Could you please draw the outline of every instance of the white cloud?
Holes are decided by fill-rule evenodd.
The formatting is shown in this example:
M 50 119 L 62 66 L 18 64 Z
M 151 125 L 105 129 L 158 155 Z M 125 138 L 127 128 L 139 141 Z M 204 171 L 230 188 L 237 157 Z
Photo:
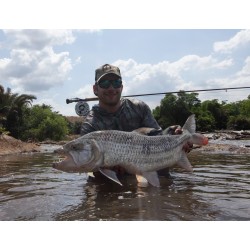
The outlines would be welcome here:
M 243 86 L 249 85 L 250 79 L 250 57 L 246 58 L 244 67 L 238 71 L 232 70 L 231 68 L 234 64 L 233 58 L 223 58 L 219 59 L 214 55 L 210 55 L 205 57 L 201 57 L 197 55 L 187 55 L 174 62 L 163 61 L 155 64 L 141 64 L 132 59 L 126 60 L 119 60 L 113 63 L 119 67 L 120 67 L 124 82 L 124 86 L 123 95 L 137 94 L 156 93 L 170 92 L 182 90 L 193 90 L 217 88 L 225 88 Z M 237 97 L 227 93 L 221 92 L 215 94 L 211 92 L 206 92 L 206 94 L 200 93 L 199 98 L 204 99 L 218 99 L 225 100 L 231 98 L 233 102 Z M 156 96 L 150 96 L 149 102 L 146 97 L 139 97 L 143 99 L 153 108 L 160 104 L 160 100 L 165 96 L 161 95 Z M 242 90 L 240 98 L 239 91 L 237 98 L 243 99 L 246 98 L 246 91 Z M 230 68 L 230 74 L 227 73 Z
M 233 65 L 233 60 L 231 59 L 219 60 L 211 55 L 203 57 L 201 57 L 197 55 L 188 55 L 183 57 L 179 60 L 171 64 L 170 66 L 175 73 L 185 71 L 195 70 L 200 71 L 205 71 L 211 69 L 222 69 L 227 68 Z
M 93 84 L 85 84 L 87 85 L 83 85 L 85 86 L 81 88 L 74 94 L 77 96 L 79 96 L 83 98 L 93 97 L 94 96 L 93 91 Z
M 250 56 L 248 56 L 245 61 L 245 65 L 243 66 L 242 70 L 237 73 L 238 76 L 246 76 L 250 77 Z M 250 80 L 248 83 L 249 85 Z
M 37 50 L 41 50 L 48 46 L 60 45 L 67 44 L 72 44 L 75 40 L 75 38 L 71 30 L 67 30 L 59 29 L 55 30 L 37 29 L 33 29 L 17 30 L 11 29 L 9 30 L 3 30 L 11 47 L 16 49 L 20 49 L 20 48 L 32 50 L 32 49 Z
M 123 78 L 125 79 L 126 83 L 124 91 L 126 94 L 132 92 L 139 93 L 143 90 L 152 92 L 152 88 L 158 91 L 174 91 L 187 88 L 190 89 L 193 87 L 198 86 L 203 87 L 204 82 L 198 81 L 208 75 L 213 75 L 215 71 L 222 71 L 233 65 L 233 60 L 231 59 L 219 60 L 213 56 L 202 57 L 195 55 L 188 55 L 183 57 L 177 61 L 171 63 L 167 61 L 163 61 L 156 64 L 140 64 L 132 59 L 125 61 L 120 60 L 113 63 L 121 69 Z
M 68 78 L 73 66 L 68 52 L 64 52 L 56 53 L 52 46 L 73 43 L 75 39 L 71 31 L 67 30 L 5 30 L 4 32 L 7 37 L 8 45 L 10 52 L 10 57 L 0 59 L 0 69 L 2 73 L 0 77 L 0 81 L 12 84 L 16 90 L 28 92 L 33 92 L 47 90 L 55 86 L 63 84 Z
M 249 45 L 250 41 L 250 30 L 243 30 L 241 31 L 240 31 L 233 37 L 227 41 L 223 41 L 217 42 L 214 43 L 214 51 L 217 52 L 228 53 L 235 49 L 239 48 L 239 47 L 248 43 Z

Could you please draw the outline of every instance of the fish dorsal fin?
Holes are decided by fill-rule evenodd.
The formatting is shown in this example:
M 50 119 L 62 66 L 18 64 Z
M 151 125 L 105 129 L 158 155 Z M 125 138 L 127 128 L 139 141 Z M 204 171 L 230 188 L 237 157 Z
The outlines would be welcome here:
M 160 187 L 160 184 L 157 172 L 155 171 L 151 172 L 144 172 L 142 175 L 150 184 L 156 187 Z
M 147 187 L 148 186 L 148 182 L 144 177 L 140 175 L 136 175 L 136 178 L 138 182 L 138 186 L 141 187 Z
M 192 134 L 195 133 L 196 129 L 195 116 L 194 114 L 193 114 L 189 116 L 182 128 L 187 130 Z
M 189 172 L 193 172 L 193 168 L 187 157 L 185 152 L 183 151 L 181 158 L 178 160 L 177 165 L 183 168 L 187 171 Z
M 108 178 L 122 186 L 123 186 L 122 184 L 117 177 L 115 172 L 109 169 L 99 169 L 100 173 L 101 173 Z

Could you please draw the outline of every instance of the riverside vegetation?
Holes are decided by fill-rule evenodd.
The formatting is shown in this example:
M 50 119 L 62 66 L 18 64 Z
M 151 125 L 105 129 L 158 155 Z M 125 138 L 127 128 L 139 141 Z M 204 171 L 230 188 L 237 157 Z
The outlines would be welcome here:
M 58 141 L 65 140 L 70 135 L 80 134 L 80 129 L 83 117 L 66 117 L 52 110 L 53 108 L 49 105 L 32 105 L 33 100 L 38 99 L 32 95 L 12 93 L 10 88 L 5 89 L 0 84 L 0 142 L 1 144 L 0 151 L 5 148 L 4 143 L 10 136 L 16 139 L 16 145 L 20 145 L 21 141 L 34 143 L 49 140 Z M 187 93 L 181 91 L 176 95 L 167 93 L 161 101 L 159 106 L 152 110 L 154 116 L 163 129 L 174 124 L 178 124 L 183 125 L 187 117 L 191 114 L 195 114 L 197 123 L 197 131 L 204 132 L 209 132 L 217 130 L 250 130 L 250 95 L 245 99 L 237 102 L 227 103 L 226 101 L 220 102 L 216 99 L 212 100 L 208 100 L 201 102 L 198 98 L 198 93 Z

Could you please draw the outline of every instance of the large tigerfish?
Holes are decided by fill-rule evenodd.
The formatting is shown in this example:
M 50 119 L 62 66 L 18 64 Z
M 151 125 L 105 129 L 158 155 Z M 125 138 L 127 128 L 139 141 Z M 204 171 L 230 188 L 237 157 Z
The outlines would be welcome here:
M 162 169 L 170 167 L 176 164 L 188 171 L 192 171 L 192 167 L 182 146 L 189 142 L 200 145 L 207 145 L 208 139 L 201 134 L 195 133 L 196 127 L 194 115 L 190 115 L 183 127 L 183 133 L 179 135 L 168 135 L 148 136 L 140 134 L 136 132 L 128 132 L 112 130 L 98 131 L 92 132 L 70 142 L 55 151 L 66 156 L 65 160 L 53 164 L 53 168 L 67 172 L 92 172 L 99 171 L 104 175 L 122 185 L 118 179 L 114 171 L 111 170 L 113 166 L 121 166 L 128 172 L 136 175 L 138 182 L 147 181 L 154 186 L 160 187 L 158 176 L 156 171 Z

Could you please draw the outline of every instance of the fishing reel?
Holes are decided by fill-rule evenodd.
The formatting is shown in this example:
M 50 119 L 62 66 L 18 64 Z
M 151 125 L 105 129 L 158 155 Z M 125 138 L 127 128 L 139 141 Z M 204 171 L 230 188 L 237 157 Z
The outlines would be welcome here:
M 87 116 L 87 115 L 89 111 L 89 105 L 88 103 L 83 101 L 80 101 L 76 103 L 75 107 L 75 111 L 77 115 L 82 116 Z
M 74 98 L 70 99 L 66 99 L 66 103 L 68 104 L 73 102 L 77 102 L 75 106 L 75 111 L 77 115 L 82 116 L 87 116 L 88 113 L 90 109 L 89 108 L 89 104 L 85 101 L 81 99 L 77 98 Z

